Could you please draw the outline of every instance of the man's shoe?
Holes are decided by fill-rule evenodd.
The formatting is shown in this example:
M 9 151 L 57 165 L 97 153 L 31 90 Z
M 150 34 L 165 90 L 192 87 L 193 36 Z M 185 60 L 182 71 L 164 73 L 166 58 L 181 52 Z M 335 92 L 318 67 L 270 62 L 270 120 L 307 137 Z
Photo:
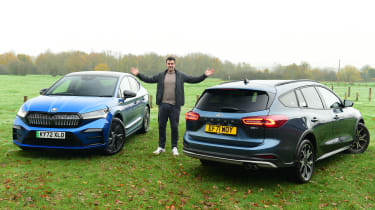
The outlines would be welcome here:
M 161 153 L 165 152 L 165 149 L 160 147 L 158 147 L 153 153 L 157 155 L 159 155 Z
M 172 151 L 173 155 L 178 156 L 179 155 L 177 147 L 173 147 Z

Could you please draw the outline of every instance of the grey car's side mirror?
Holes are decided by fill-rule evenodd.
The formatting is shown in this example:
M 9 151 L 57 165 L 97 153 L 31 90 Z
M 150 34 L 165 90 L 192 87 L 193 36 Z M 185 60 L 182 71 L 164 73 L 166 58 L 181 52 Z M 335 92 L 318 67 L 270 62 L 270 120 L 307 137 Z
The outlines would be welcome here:
M 136 95 L 136 93 L 132 91 L 128 90 L 124 90 L 123 94 L 124 98 L 124 99 L 129 98 L 135 97 Z
M 336 102 L 332 104 L 330 108 L 337 109 L 338 108 L 342 108 L 342 107 L 341 103 L 337 102 Z
M 354 103 L 352 101 L 348 100 L 344 100 L 343 104 L 345 108 L 346 107 L 352 107 Z

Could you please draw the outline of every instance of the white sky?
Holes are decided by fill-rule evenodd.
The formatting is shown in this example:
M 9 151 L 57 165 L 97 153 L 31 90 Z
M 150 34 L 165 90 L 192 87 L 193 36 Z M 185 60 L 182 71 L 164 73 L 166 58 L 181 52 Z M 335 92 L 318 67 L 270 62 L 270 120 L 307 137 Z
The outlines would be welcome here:
M 375 68 L 375 2 L 360 0 L 351 1 L 339 0 L 233 0 L 227 1 L 211 0 L 61 0 L 1 0 L 0 5 L 0 53 L 8 52 L 23 53 L 35 56 L 49 49 L 55 53 L 64 51 L 79 50 L 87 53 L 108 51 L 124 54 L 132 53 L 137 55 L 152 52 L 162 55 L 174 54 L 179 56 L 199 52 L 233 62 L 245 62 L 255 66 L 272 66 L 276 64 L 284 65 L 306 61 L 314 67 L 338 67 L 339 58 L 342 66 L 350 64 L 359 68 L 367 64 Z

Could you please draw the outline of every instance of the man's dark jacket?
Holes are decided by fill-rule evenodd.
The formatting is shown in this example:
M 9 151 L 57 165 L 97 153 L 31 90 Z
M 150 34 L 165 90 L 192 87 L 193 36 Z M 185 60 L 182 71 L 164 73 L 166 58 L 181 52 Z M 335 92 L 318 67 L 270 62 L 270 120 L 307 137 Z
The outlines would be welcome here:
M 198 77 L 194 77 L 187 75 L 186 74 L 175 69 L 176 77 L 176 86 L 175 93 L 176 105 L 180 106 L 184 105 L 185 102 L 184 97 L 184 82 L 191 83 L 198 83 L 202 81 L 208 77 L 204 74 Z M 157 83 L 156 104 L 159 105 L 162 103 L 163 94 L 164 86 L 164 82 L 165 76 L 168 70 L 163 71 L 165 72 L 161 72 L 151 77 L 148 77 L 140 73 L 138 73 L 137 77 L 141 80 L 147 83 Z

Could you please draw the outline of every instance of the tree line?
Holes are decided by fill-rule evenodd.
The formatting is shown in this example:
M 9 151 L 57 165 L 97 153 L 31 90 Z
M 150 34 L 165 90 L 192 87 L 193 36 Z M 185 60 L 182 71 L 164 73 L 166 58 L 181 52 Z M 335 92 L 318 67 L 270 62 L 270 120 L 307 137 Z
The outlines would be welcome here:
M 107 70 L 125 72 L 129 72 L 131 66 L 137 67 L 143 73 L 150 75 L 156 74 L 165 68 L 165 60 L 167 56 L 163 56 L 152 53 L 141 55 L 135 55 L 131 54 L 123 55 L 116 55 L 110 52 L 92 53 L 87 53 L 78 51 L 55 53 L 47 51 L 34 57 L 24 54 L 16 54 L 11 52 L 0 54 L 0 74 L 24 75 L 35 74 L 64 75 L 71 72 L 95 70 Z M 364 66 L 360 69 L 350 65 L 345 66 L 341 69 L 327 68 L 315 68 L 306 62 L 298 64 L 282 65 L 276 65 L 270 68 L 257 68 L 247 63 L 233 63 L 229 61 L 222 61 L 215 57 L 200 53 L 194 53 L 183 56 L 176 56 L 176 68 L 192 75 L 200 75 L 208 68 L 214 68 L 215 72 L 214 77 L 226 80 L 257 79 L 310 79 L 318 81 L 340 81 L 347 82 L 370 81 L 375 81 L 375 68 L 368 65 Z

